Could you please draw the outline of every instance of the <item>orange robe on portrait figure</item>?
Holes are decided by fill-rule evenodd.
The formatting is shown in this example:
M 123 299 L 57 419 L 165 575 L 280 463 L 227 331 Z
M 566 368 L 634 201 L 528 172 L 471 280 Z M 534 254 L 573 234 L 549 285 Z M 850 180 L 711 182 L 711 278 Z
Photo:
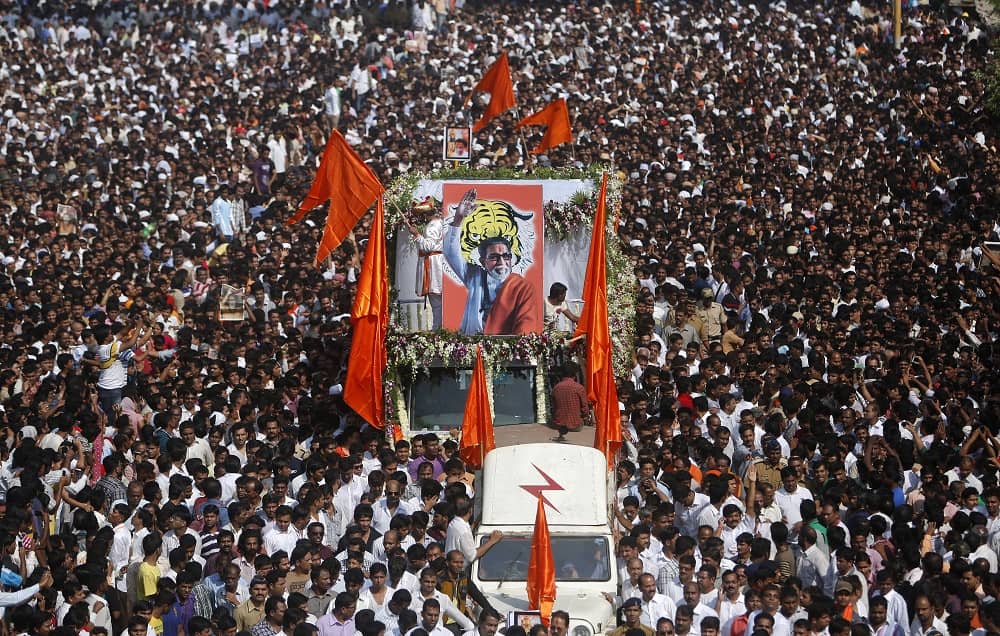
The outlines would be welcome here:
M 487 335 L 520 335 L 539 332 L 541 325 L 541 314 L 538 295 L 532 284 L 519 275 L 511 273 L 501 286 L 484 322 L 483 333 Z

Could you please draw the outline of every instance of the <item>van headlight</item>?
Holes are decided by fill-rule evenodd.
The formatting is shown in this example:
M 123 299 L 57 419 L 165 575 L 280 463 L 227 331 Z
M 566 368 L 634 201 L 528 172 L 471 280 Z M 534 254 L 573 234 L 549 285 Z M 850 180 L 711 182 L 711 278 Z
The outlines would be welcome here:
M 587 626 L 579 625 L 572 629 L 572 636 L 592 636 L 592 632 Z

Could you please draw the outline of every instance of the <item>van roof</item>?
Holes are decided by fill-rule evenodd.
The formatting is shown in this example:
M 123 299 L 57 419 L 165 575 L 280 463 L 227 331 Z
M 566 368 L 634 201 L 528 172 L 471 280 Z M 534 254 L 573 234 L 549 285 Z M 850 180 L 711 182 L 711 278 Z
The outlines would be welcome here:
M 608 524 L 608 474 L 606 460 L 603 454 L 593 448 L 566 444 L 538 443 L 497 448 L 487 455 L 484 462 L 482 492 L 483 510 L 482 525 L 532 525 L 535 519 L 538 495 L 546 501 L 546 517 L 549 525 L 599 526 Z

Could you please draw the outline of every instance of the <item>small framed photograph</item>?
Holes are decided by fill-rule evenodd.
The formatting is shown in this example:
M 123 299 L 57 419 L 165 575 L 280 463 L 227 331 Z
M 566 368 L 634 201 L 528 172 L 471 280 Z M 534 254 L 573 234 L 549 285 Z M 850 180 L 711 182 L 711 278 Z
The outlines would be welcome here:
M 527 633 L 535 625 L 541 624 L 541 618 L 539 610 L 511 610 L 508 615 L 508 627 L 516 625 L 521 626 Z
M 219 305 L 219 320 L 223 322 L 239 322 L 245 319 L 245 292 L 233 286 L 222 284 Z
M 471 157 L 471 152 L 472 132 L 470 127 L 446 127 L 444 132 L 443 153 L 443 159 L 450 161 L 469 162 Z

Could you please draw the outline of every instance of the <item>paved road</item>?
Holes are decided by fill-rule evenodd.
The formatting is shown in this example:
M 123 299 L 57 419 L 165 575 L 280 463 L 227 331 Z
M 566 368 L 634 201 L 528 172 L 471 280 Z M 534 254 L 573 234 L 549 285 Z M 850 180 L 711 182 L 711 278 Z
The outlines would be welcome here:
M 497 447 L 508 446 L 521 443 L 527 443 L 550 442 L 558 433 L 553 429 L 543 425 L 533 424 L 516 424 L 494 427 L 495 439 Z M 593 445 L 594 435 L 594 428 L 585 426 L 576 432 L 567 433 L 567 443 L 589 446 Z

